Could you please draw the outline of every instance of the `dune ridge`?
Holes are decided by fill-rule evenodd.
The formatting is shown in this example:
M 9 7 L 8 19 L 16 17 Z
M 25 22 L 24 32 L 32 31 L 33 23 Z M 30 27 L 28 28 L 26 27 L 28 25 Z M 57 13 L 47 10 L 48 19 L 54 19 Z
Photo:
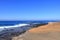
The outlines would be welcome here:
M 41 26 L 37 28 L 34 28 L 28 31 L 31 33 L 39 33 L 50 32 L 60 32 L 60 22 L 49 22 L 48 25 Z
M 49 22 L 48 24 L 43 26 L 39 26 L 38 28 L 34 28 L 30 30 L 29 29 L 26 33 L 25 32 L 23 36 L 20 35 L 17 37 L 12 38 L 12 40 L 60 40 L 60 22 Z

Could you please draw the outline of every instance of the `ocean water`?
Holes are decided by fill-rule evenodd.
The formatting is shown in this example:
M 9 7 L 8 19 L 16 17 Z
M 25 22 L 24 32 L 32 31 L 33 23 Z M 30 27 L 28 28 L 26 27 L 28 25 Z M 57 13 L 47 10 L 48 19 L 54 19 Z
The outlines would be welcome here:
M 39 20 L 41 21 L 0 21 L 0 26 L 10 26 L 20 24 L 26 24 L 37 23 L 46 23 L 51 22 L 55 22 L 57 20 L 53 21 L 55 20 L 41 20 L 43 21 Z

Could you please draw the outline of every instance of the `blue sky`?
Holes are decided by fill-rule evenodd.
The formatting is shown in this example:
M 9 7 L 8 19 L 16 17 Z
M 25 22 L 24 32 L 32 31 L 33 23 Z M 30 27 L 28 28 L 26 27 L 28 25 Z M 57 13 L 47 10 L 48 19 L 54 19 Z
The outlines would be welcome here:
M 56 19 L 60 20 L 60 0 L 0 0 L 0 20 L 56 20 Z

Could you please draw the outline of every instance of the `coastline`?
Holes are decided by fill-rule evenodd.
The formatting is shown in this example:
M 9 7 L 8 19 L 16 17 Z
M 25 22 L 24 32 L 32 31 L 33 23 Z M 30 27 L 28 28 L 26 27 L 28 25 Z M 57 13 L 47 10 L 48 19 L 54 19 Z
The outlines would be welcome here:
M 19 40 L 60 40 L 60 22 L 52 23 L 51 22 L 48 24 L 43 26 L 37 27 L 39 28 L 34 28 L 30 30 L 23 34 L 23 36 L 19 36 L 12 39 L 12 40 L 16 40 L 14 39 Z

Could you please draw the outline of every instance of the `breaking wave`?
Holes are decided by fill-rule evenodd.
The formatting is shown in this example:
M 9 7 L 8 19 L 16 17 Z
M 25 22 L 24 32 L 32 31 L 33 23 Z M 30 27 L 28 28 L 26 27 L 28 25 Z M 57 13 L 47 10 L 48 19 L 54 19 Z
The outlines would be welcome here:
M 15 24 L 17 25 L 7 26 L 0 26 L 0 31 L 4 30 L 6 28 L 10 28 L 17 27 L 21 27 L 29 25 L 30 24 Z

